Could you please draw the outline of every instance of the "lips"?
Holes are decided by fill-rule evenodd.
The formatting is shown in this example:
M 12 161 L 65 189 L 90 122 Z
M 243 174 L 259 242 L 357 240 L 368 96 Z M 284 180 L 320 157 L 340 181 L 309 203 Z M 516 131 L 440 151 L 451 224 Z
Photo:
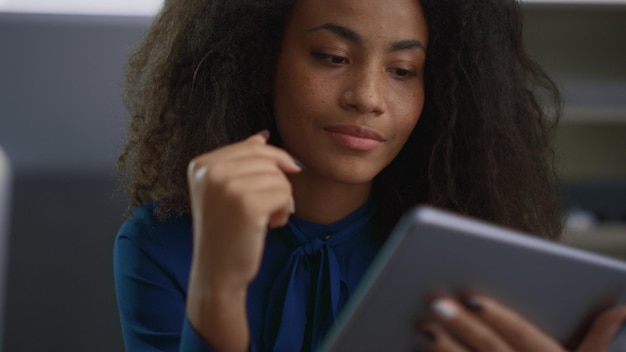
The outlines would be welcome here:
M 343 134 L 358 138 L 364 139 L 368 139 L 380 142 L 384 142 L 385 138 L 381 134 L 374 130 L 368 127 L 360 125 L 339 125 L 335 126 L 329 126 L 324 128 L 327 132 Z
M 341 146 L 352 150 L 364 152 L 373 150 L 381 144 L 386 141 L 383 135 L 368 127 L 360 125 L 338 125 L 334 126 L 328 126 L 323 129 L 329 133 L 330 137 Z

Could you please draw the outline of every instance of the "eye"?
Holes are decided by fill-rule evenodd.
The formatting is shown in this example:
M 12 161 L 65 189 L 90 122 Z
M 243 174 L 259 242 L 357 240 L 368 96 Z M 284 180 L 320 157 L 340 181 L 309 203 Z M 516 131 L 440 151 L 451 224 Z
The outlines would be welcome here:
M 329 54 L 321 52 L 315 52 L 315 51 L 310 54 L 317 59 L 327 62 L 330 64 L 335 65 L 340 65 L 349 63 L 347 58 L 341 56 Z
M 407 79 L 407 78 L 416 77 L 417 75 L 416 71 L 400 68 L 392 68 L 391 70 L 390 68 L 391 73 L 400 78 Z

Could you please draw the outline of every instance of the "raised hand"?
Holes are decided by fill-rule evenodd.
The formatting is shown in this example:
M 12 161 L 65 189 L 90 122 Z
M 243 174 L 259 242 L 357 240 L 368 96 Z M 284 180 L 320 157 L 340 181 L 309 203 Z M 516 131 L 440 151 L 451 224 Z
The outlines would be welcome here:
M 282 226 L 286 223 L 290 214 L 294 212 L 291 185 L 285 174 L 299 172 L 300 168 L 285 151 L 267 144 L 268 133 L 259 133 L 241 142 L 226 146 L 194 158 L 188 167 L 188 181 L 193 221 L 194 245 L 188 296 L 187 312 L 192 325 L 220 350 L 247 348 L 248 336 L 245 309 L 245 298 L 248 286 L 258 273 L 268 227 Z

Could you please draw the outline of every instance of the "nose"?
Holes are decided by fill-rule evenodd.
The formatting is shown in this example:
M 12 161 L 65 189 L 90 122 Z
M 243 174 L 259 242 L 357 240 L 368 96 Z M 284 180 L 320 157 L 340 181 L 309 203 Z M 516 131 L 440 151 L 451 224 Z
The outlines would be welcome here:
M 384 113 L 384 94 L 385 84 L 383 74 L 374 69 L 369 69 L 356 72 L 348 79 L 348 83 L 340 98 L 340 103 L 343 108 L 353 110 L 361 114 L 369 114 L 377 116 Z

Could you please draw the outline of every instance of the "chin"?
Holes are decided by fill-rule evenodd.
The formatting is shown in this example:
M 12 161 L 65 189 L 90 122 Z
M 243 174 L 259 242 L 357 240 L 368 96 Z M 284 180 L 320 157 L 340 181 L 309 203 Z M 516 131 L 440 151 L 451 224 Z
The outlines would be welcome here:
M 351 185 L 357 185 L 370 183 L 383 168 L 373 167 L 371 164 L 365 165 L 367 163 L 339 163 L 323 169 L 319 169 L 318 174 L 323 177 L 336 182 Z

